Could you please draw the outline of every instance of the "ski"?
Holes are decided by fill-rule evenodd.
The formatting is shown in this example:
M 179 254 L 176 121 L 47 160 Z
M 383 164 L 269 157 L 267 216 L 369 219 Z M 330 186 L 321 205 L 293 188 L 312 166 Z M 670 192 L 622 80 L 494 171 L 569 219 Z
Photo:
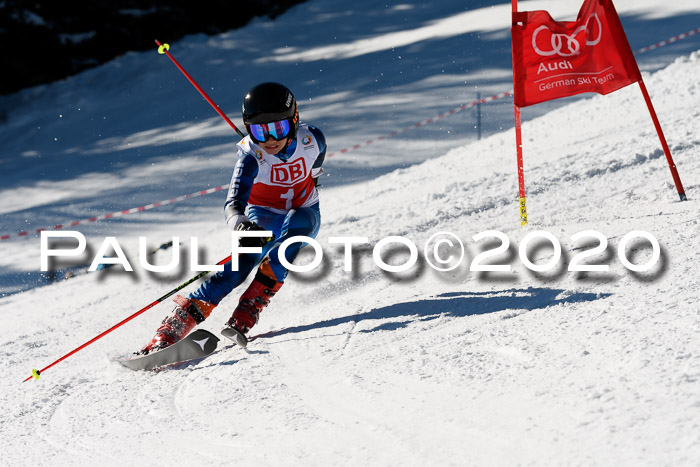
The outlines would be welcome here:
M 226 326 L 221 332 L 222 335 L 235 343 L 242 348 L 246 348 L 249 340 L 246 335 L 231 326 Z
M 199 328 L 180 341 L 162 350 L 130 358 L 120 359 L 116 359 L 119 363 L 133 370 L 152 370 L 161 367 L 186 362 L 203 358 L 211 354 L 216 350 L 219 339 L 213 333 Z

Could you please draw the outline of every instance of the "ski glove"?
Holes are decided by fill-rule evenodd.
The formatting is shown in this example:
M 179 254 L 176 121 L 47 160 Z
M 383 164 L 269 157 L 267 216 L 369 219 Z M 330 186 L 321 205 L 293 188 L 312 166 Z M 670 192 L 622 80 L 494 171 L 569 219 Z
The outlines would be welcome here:
M 248 217 L 245 215 L 233 215 L 227 220 L 227 224 L 232 231 L 234 231 L 238 230 L 239 225 L 245 222 L 250 222 Z
M 274 235 L 268 238 L 260 237 L 240 237 L 239 242 L 241 247 L 262 247 L 274 239 Z M 243 221 L 236 226 L 235 230 L 240 231 L 263 231 L 266 230 L 253 222 L 247 221 Z

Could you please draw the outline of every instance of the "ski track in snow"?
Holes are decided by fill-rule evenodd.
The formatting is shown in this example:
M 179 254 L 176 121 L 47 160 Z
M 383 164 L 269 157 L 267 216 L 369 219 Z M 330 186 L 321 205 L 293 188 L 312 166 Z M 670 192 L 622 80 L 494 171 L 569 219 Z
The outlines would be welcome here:
M 319 238 L 327 258 L 323 273 L 293 274 L 262 315 L 247 352 L 222 339 L 216 352 L 204 360 L 159 372 L 131 372 L 113 360 L 141 347 L 173 305 L 160 305 L 48 371 L 37 381 L 21 382 L 35 368 L 53 361 L 135 311 L 190 275 L 165 278 L 105 271 L 1 297 L 0 366 L 4 376 L 0 393 L 0 437 L 5 441 L 1 465 L 232 465 L 696 465 L 700 454 L 700 314 L 698 303 L 700 251 L 700 136 L 697 132 L 700 98 L 700 51 L 687 52 L 644 76 L 690 201 L 679 203 L 666 162 L 640 93 L 635 84 L 607 96 L 590 96 L 527 114 L 522 127 L 529 225 L 519 227 L 513 131 L 497 131 L 512 126 L 512 108 L 485 108 L 495 125 L 485 139 L 440 141 L 439 131 L 374 145 L 354 158 L 327 162 L 343 179 L 321 189 L 323 224 Z M 113 134 L 84 137 L 85 155 L 73 148 L 59 154 L 77 165 L 90 159 L 85 171 L 68 178 L 29 183 L 42 169 L 8 163 L 19 175 L 0 192 L 15 209 L 3 219 L 33 221 L 89 212 L 91 191 L 104 203 L 104 192 L 126 202 L 160 198 L 158 189 L 188 192 L 190 183 L 171 187 L 169 176 L 204 159 L 203 166 L 187 172 L 197 182 L 220 171 L 228 179 L 231 162 L 223 132 L 213 118 L 193 125 L 172 120 L 195 121 L 187 109 L 200 103 L 188 95 L 180 102 L 154 106 L 145 98 L 143 116 L 165 120 L 156 128 L 144 125 L 138 112 Z M 335 81 L 299 87 L 319 91 L 307 110 L 336 137 L 333 147 L 346 147 L 356 136 L 351 127 L 361 108 L 379 132 L 392 122 L 408 123 L 421 117 L 404 111 L 423 92 L 435 96 L 464 86 L 464 80 L 436 72 L 413 83 L 397 81 L 390 90 L 356 82 L 332 91 Z M 86 226 L 90 238 L 116 234 L 127 252 L 136 252 L 139 234 L 153 241 L 198 235 L 211 263 L 225 254 L 229 239 L 217 202 L 201 199 L 110 224 Z M 387 235 L 405 235 L 420 248 L 437 231 L 455 232 L 468 248 L 464 263 L 451 272 L 437 273 L 421 260 L 408 273 L 386 274 L 373 264 L 371 247 L 355 248 L 354 272 L 343 272 L 343 250 L 327 244 L 327 237 L 367 235 L 372 245 Z M 336 34 L 346 56 L 337 66 L 317 58 L 337 44 L 303 50 L 301 37 L 271 55 L 284 61 L 295 55 L 306 72 L 320 66 L 333 75 L 359 63 L 353 53 L 382 54 L 382 43 L 367 37 L 339 10 L 314 0 L 289 11 L 286 17 L 327 27 L 346 21 Z M 173 47 L 184 64 L 219 70 L 219 47 L 242 46 L 242 57 L 254 56 L 253 38 L 270 32 L 273 23 L 258 20 L 246 28 L 248 36 L 234 32 L 215 38 L 196 36 Z M 700 9 L 690 1 L 669 4 L 667 24 L 659 1 L 616 2 L 631 39 L 648 23 L 664 27 L 699 17 Z M 154 95 L 161 100 L 178 78 L 168 66 L 130 54 L 105 68 L 74 77 L 75 82 L 101 82 L 97 77 L 113 73 L 102 87 L 111 106 L 120 95 L 117 83 L 134 79 L 113 70 L 134 65 L 149 79 L 170 77 Z M 518 245 L 528 231 L 550 231 L 562 244 L 562 260 L 555 270 L 536 274 L 527 270 L 518 259 Z M 661 260 L 650 272 L 636 274 L 623 268 L 616 254 L 621 237 L 636 229 L 652 233 L 661 244 Z M 370 21 L 391 40 L 412 42 L 399 25 L 384 20 L 404 10 L 408 29 L 422 34 L 433 26 L 415 18 L 427 12 L 410 3 L 384 8 L 364 4 L 361 20 Z M 500 230 L 510 239 L 510 249 L 490 262 L 512 264 L 513 273 L 473 273 L 468 268 L 475 255 L 498 242 L 473 242 L 471 236 L 487 230 Z M 588 263 L 611 265 L 607 273 L 576 273 L 565 270 L 573 257 L 596 242 L 571 240 L 571 235 L 590 228 L 602 232 L 609 245 Z M 36 271 L 38 241 L 22 240 L 0 244 L 0 261 L 15 273 Z M 149 164 L 124 170 L 115 159 L 115 171 L 100 180 L 97 162 L 85 156 L 90 151 L 105 157 L 131 146 L 143 149 Z M 491 41 L 504 40 L 495 15 L 507 6 L 476 1 L 474 17 L 493 27 Z M 237 301 L 237 292 L 226 298 L 202 327 L 217 333 Z M 200 147 L 180 146 L 181 158 L 154 157 L 154 148 L 171 144 L 170 133 L 182 143 L 206 136 Z M 424 67 L 435 65 L 419 43 L 396 45 L 396 53 L 425 58 Z M 638 264 L 648 260 L 650 247 L 641 241 L 628 247 L 628 257 Z M 538 245 L 531 249 L 531 261 L 541 265 L 552 257 L 551 247 Z M 429 16 L 455 37 L 471 26 L 439 21 L 441 10 Z M 41 114 L 31 108 L 10 121 L 18 127 Z M 368 89 L 383 95 L 382 104 L 357 98 Z M 19 132 L 7 145 L 18 151 L 29 139 Z M 413 166 L 390 160 L 395 150 L 404 150 Z M 70 89 L 59 99 L 77 99 L 68 81 L 47 89 Z M 336 119 L 324 105 L 347 108 L 348 116 Z M 50 204 L 31 192 L 44 187 L 53 198 Z M 11 274 L 1 273 L 8 291 L 16 291 Z M 277 65 L 269 60 L 257 64 L 268 73 Z M 403 262 L 406 251 L 398 249 L 392 261 Z M 507 73 L 492 83 L 494 87 L 511 79 Z M 171 257 L 168 251 L 155 255 L 164 262 Z M 456 15 L 452 2 L 441 7 Z M 425 157 L 437 147 L 442 155 Z M 311 261 L 306 251 L 298 262 Z

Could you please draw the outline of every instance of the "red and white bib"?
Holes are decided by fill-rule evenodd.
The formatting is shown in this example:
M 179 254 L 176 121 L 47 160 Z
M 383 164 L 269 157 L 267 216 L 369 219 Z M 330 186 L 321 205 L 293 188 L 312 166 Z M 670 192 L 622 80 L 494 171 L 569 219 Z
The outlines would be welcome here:
M 267 153 L 247 136 L 237 144 L 242 153 L 247 153 L 255 155 L 259 170 L 254 182 L 248 202 L 249 205 L 262 206 L 285 212 L 295 208 L 310 206 L 318 202 L 318 193 L 315 187 L 312 175 L 312 167 L 319 154 L 319 146 L 313 134 L 306 125 L 301 124 L 297 132 L 297 146 L 295 151 L 286 162 Z

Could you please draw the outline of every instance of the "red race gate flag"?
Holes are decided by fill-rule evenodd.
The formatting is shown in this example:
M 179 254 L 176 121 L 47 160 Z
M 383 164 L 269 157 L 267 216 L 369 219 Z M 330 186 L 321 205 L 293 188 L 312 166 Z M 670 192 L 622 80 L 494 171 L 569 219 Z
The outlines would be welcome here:
M 513 12 L 512 36 L 514 81 L 514 102 L 519 108 L 559 98 L 587 92 L 606 94 L 641 80 L 641 75 L 614 6 L 610 0 L 585 0 L 575 21 L 555 22 L 547 11 Z
M 638 82 L 665 154 L 678 193 L 682 202 L 688 200 L 657 116 L 616 11 L 611 0 L 584 0 L 576 21 L 570 22 L 555 22 L 547 11 L 517 12 L 517 0 L 512 0 L 512 41 L 515 129 L 518 172 L 520 219 L 522 227 L 527 224 L 527 214 L 524 177 L 520 108 L 546 101 L 586 92 L 606 94 L 633 83 Z

